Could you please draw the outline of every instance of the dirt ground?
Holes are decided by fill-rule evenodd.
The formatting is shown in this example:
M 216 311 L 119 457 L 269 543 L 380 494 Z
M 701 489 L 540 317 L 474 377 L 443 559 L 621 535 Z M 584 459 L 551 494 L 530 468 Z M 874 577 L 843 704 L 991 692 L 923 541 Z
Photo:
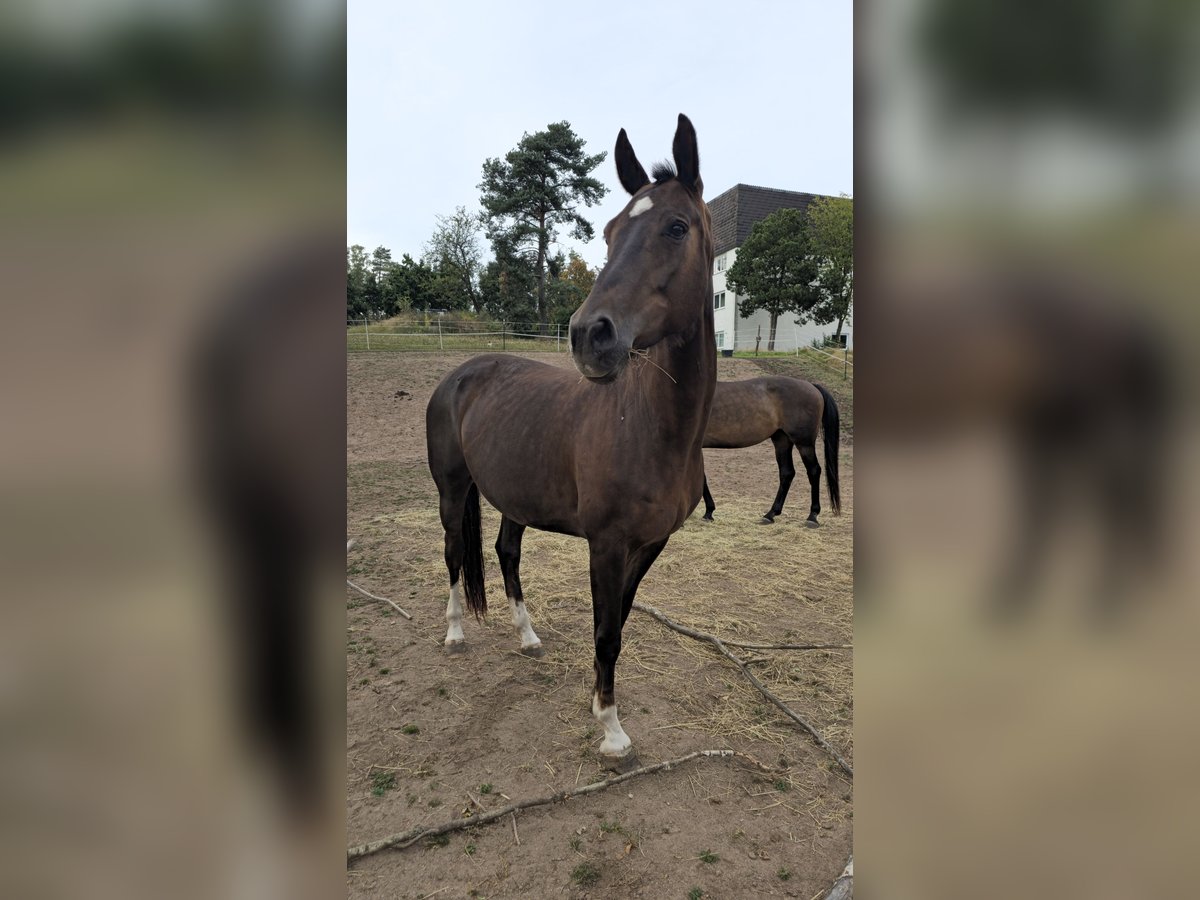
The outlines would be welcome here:
M 348 366 L 348 533 L 358 541 L 348 558 L 349 578 L 403 606 L 414 618 L 407 622 L 384 604 L 347 593 L 347 842 L 351 845 L 428 825 L 600 780 L 606 775 L 594 753 L 602 735 L 588 708 L 593 681 L 589 577 L 585 541 L 529 530 L 524 543 L 522 577 L 531 620 L 547 651 L 540 661 L 519 655 L 493 545 L 500 514 L 483 503 L 489 617 L 463 622 L 470 652 L 453 658 L 441 654 L 447 586 L 435 487 L 426 464 L 424 412 L 434 385 L 471 354 L 352 353 Z M 770 774 L 740 760 L 702 759 L 570 801 L 527 810 L 508 820 L 357 860 L 347 871 L 349 896 L 390 898 L 551 897 L 742 898 L 764 896 L 814 898 L 828 889 L 845 864 L 852 842 L 852 784 L 826 754 L 772 706 L 713 648 L 672 631 L 636 610 L 626 625 L 615 685 L 621 721 L 644 765 L 697 750 L 732 748 L 776 770 Z M 756 523 L 775 495 L 778 479 L 772 446 L 706 451 L 706 470 L 717 505 L 715 524 L 701 521 L 702 506 L 673 538 L 643 582 L 638 596 L 683 624 L 742 642 L 852 642 L 853 428 L 845 428 L 840 458 L 843 514 L 833 516 L 823 483 L 821 529 L 805 529 L 809 490 L 801 465 L 783 514 L 773 526 Z M 849 760 L 853 760 L 851 651 L 743 651 L 761 680 Z M 717 377 L 729 381 L 770 372 L 820 379 L 835 394 L 850 427 L 852 398 L 839 370 L 822 373 L 781 357 L 765 361 L 721 358 Z M 553 365 L 571 366 L 566 354 L 535 354 Z

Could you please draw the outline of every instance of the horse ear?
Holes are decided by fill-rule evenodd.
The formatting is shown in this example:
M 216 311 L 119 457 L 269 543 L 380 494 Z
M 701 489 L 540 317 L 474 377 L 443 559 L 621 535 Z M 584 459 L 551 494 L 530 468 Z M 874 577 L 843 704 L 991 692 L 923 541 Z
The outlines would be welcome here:
M 699 173 L 699 157 L 695 130 L 688 117 L 681 113 L 678 118 L 678 124 L 673 144 L 673 153 L 678 180 L 702 194 L 703 185 Z
M 619 133 L 616 144 L 614 156 L 619 179 L 622 185 L 631 195 L 651 181 L 636 156 L 627 136 L 626 131 L 622 128 Z

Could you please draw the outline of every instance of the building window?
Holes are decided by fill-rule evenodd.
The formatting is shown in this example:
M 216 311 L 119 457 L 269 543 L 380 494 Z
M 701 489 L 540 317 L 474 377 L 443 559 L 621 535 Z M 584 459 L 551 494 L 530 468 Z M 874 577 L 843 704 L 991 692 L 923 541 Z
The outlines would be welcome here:
M 715 293 L 713 305 L 714 310 L 719 309 L 723 309 L 725 306 L 725 291 Z
M 716 271 L 719 272 L 724 271 L 726 267 L 726 256 L 727 255 L 723 254 L 717 258 L 716 263 Z
M 716 338 L 716 346 L 720 349 L 724 347 L 724 331 L 718 331 L 715 336 Z

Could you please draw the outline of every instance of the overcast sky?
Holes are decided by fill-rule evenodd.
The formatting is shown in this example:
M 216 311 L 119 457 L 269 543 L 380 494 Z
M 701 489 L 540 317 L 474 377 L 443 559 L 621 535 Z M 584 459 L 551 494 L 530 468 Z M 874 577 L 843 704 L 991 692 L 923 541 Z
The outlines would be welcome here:
M 582 246 L 560 234 L 562 249 L 574 246 L 593 267 L 604 264 L 603 226 L 629 199 L 616 180 L 611 148 L 623 126 L 645 168 L 669 156 L 677 113 L 686 113 L 696 126 L 707 200 L 739 182 L 816 193 L 853 195 L 852 4 L 849 0 L 653 4 L 618 0 L 582 5 L 511 0 L 504 2 L 397 3 L 393 0 L 348 0 L 348 242 L 419 256 L 440 215 L 450 214 L 459 205 L 477 212 L 482 163 L 511 151 L 523 136 L 565 119 L 586 142 L 588 153 L 609 153 L 595 174 L 611 191 L 599 205 L 582 210 L 595 227 L 596 239 Z

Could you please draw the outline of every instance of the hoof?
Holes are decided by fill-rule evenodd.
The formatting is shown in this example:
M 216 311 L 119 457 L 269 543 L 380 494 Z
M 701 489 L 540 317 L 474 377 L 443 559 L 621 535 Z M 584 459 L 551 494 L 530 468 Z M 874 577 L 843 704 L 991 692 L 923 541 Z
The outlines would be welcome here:
M 539 643 L 528 647 L 521 647 L 519 651 L 522 655 L 530 658 L 539 659 L 545 657 L 545 651 L 542 644 Z
M 702 521 L 712 522 L 714 521 L 713 517 L 710 515 L 706 515 L 702 516 Z
M 774 518 L 772 517 L 763 516 L 759 521 L 758 524 L 763 525 L 769 525 L 774 524 Z
M 467 650 L 466 642 L 461 640 L 448 642 L 444 644 L 444 650 L 447 655 L 458 655 L 465 654 Z
M 624 774 L 641 767 L 641 763 L 633 749 L 631 747 L 625 754 L 618 756 L 599 754 L 599 758 L 603 767 L 607 770 L 619 774 Z
M 819 522 L 815 518 L 810 518 L 805 521 L 805 527 L 812 529 L 819 528 L 820 526 Z

